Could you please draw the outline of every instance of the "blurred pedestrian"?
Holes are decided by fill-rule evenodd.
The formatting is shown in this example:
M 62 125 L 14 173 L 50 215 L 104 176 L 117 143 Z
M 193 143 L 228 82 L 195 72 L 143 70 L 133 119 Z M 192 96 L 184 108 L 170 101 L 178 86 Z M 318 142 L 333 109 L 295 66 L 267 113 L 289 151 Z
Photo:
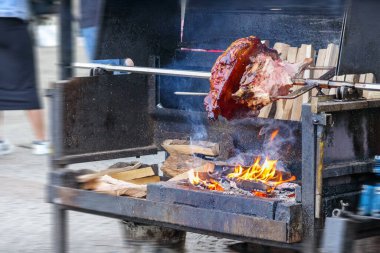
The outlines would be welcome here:
M 87 55 L 90 61 L 94 63 L 113 65 L 130 66 L 134 66 L 134 62 L 130 58 L 122 59 L 115 59 L 95 60 L 96 47 L 96 43 L 98 38 L 99 25 L 104 13 L 103 12 L 103 8 L 104 0 L 80 0 L 80 14 L 81 12 L 80 23 L 81 33 L 84 38 Z
M 31 37 L 28 28 L 28 22 L 30 18 L 29 0 L 1 0 L 0 3 L 0 96 L 0 111 L 9 110 L 27 110 L 26 112 L 34 132 L 35 138 L 32 144 L 33 148 L 33 153 L 38 155 L 47 154 L 49 151 L 49 144 L 46 140 L 43 111 L 39 99 L 36 80 L 36 69 L 33 49 Z M 12 152 L 12 145 L 6 141 L 4 136 L 0 134 L 0 155 L 7 154 Z

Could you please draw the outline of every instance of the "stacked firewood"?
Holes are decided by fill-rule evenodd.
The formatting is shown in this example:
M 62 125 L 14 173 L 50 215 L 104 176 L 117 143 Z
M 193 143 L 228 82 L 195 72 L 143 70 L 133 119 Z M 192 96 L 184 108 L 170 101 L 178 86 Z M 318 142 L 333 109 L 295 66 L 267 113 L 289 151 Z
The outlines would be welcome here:
M 150 183 L 159 182 L 160 178 L 155 172 L 151 166 L 145 166 L 138 162 L 131 163 L 119 163 L 110 167 L 111 168 L 88 174 L 81 175 L 77 177 L 77 181 L 81 184 L 81 188 L 87 190 L 92 190 L 98 192 L 119 196 L 123 195 L 141 198 L 146 196 L 147 192 L 147 184 Z
M 202 167 L 210 162 L 206 157 L 216 157 L 220 154 L 220 149 L 219 144 L 205 141 L 199 141 L 177 140 L 167 140 L 162 143 L 162 147 L 168 152 L 169 156 L 163 164 L 161 168 L 164 176 L 172 178 L 184 173 L 191 169 Z

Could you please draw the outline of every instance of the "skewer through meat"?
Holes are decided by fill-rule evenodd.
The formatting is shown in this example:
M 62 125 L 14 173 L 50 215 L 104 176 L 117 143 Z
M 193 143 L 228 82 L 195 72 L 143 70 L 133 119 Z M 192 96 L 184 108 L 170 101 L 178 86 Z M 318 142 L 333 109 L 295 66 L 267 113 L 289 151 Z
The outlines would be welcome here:
M 210 86 L 210 91 L 204 101 L 207 113 L 210 119 L 218 119 L 219 114 L 228 119 L 239 118 L 257 114 L 262 107 L 272 102 L 271 97 L 276 96 L 287 95 L 293 83 L 292 80 L 296 75 L 304 70 L 308 65 L 312 63 L 312 59 L 308 59 L 301 63 L 292 64 L 281 60 L 277 51 L 269 48 L 262 44 L 260 39 L 254 36 L 239 39 L 231 44 L 229 48 L 218 58 L 211 71 Z

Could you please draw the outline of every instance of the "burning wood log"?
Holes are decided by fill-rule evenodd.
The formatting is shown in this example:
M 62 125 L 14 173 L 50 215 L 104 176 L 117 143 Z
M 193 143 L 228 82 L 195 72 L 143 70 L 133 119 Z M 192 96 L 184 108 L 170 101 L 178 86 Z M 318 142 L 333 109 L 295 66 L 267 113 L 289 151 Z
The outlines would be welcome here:
M 168 139 L 169 140 L 165 140 L 162 144 L 162 147 L 170 154 L 176 153 L 181 154 L 189 155 L 198 154 L 215 157 L 218 156 L 220 152 L 220 148 L 218 143 L 214 143 L 206 141 L 193 141 L 191 142 L 187 140 L 182 140 L 176 139 L 172 140 Z
M 231 181 L 235 182 L 237 187 L 246 191 L 252 192 L 255 191 L 259 191 L 266 192 L 270 191 L 271 187 L 269 185 L 262 183 L 259 181 L 255 181 L 238 179 L 234 179 Z

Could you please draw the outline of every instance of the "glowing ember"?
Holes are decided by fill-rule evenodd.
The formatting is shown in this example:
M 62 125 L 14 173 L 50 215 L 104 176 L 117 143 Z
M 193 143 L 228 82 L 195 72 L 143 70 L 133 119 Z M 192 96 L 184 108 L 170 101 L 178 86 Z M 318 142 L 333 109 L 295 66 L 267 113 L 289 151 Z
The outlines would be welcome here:
M 228 189 L 224 181 L 227 179 L 231 187 L 242 189 L 242 184 L 247 185 L 247 182 L 251 190 L 244 189 L 252 193 L 252 195 L 259 197 L 267 197 L 272 196 L 276 187 L 283 183 L 296 180 L 296 177 L 291 175 L 290 173 L 283 172 L 277 169 L 277 160 L 271 160 L 267 156 L 263 162 L 261 157 L 257 157 L 252 165 L 248 167 L 238 165 L 233 168 L 233 172 L 220 177 L 218 181 L 211 178 L 205 179 L 201 179 L 198 172 L 194 172 L 194 170 L 190 170 L 188 173 L 188 177 L 189 181 L 192 185 L 202 187 L 200 188 L 216 191 L 228 191 Z M 278 134 L 280 130 L 276 130 L 271 133 L 269 140 L 272 141 Z M 221 183 L 221 182 L 223 182 L 223 187 Z
M 215 180 L 211 178 L 210 180 L 203 180 L 199 177 L 199 173 L 194 171 L 193 169 L 192 169 L 188 171 L 188 176 L 189 182 L 193 185 L 197 186 L 199 185 L 210 190 L 217 191 L 224 191 L 224 188 Z

